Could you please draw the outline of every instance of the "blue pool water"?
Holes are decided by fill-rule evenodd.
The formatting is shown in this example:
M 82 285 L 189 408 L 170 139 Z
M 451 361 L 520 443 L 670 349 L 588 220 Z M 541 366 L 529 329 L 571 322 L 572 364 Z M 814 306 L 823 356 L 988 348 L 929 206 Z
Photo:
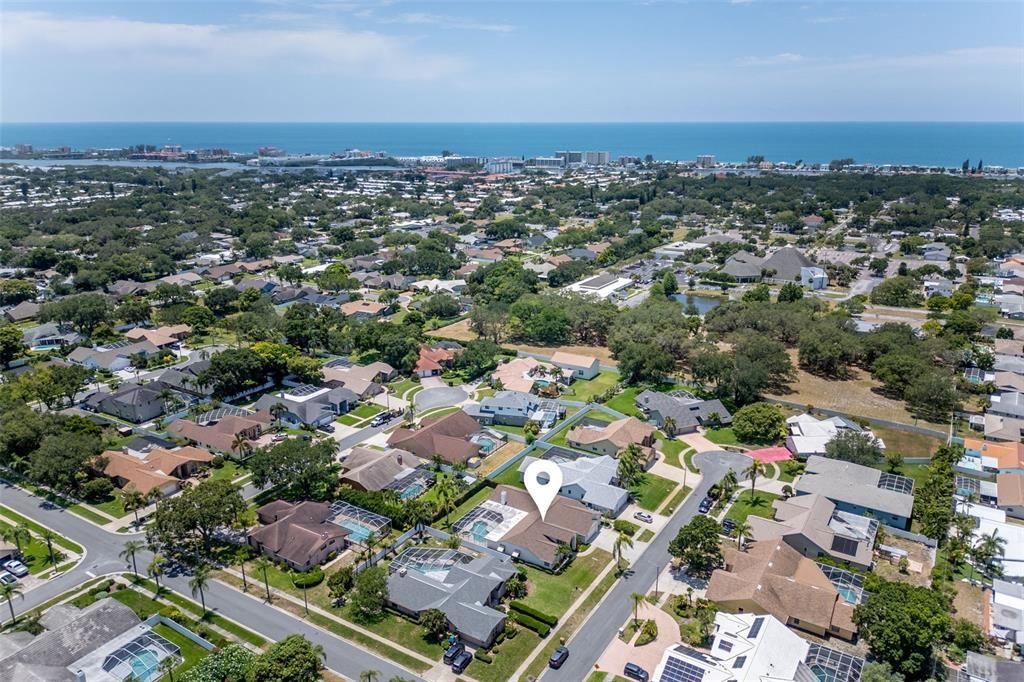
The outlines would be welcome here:
M 476 441 L 481 447 L 480 449 L 483 454 L 488 454 L 492 452 L 495 448 L 496 444 L 492 439 L 485 437 L 481 437 Z
M 476 541 L 481 543 L 486 541 L 486 537 L 489 531 L 489 528 L 487 523 L 483 521 L 476 521 L 473 525 L 471 531 L 472 536 L 474 537 Z
M 351 520 L 346 520 L 339 525 L 349 530 L 351 540 L 358 542 L 364 542 L 372 533 L 371 529 L 363 525 Z
M 850 587 L 842 586 L 836 586 L 836 589 L 842 597 L 848 604 L 855 605 L 859 603 L 859 596 L 857 591 Z
M 399 499 L 406 500 L 414 498 L 422 493 L 426 489 L 421 483 L 413 483 L 401 491 Z
M 146 682 L 150 679 L 150 675 L 157 670 L 158 662 L 158 658 L 156 654 L 149 650 L 144 650 L 136 655 L 130 662 L 134 677 L 142 682 Z

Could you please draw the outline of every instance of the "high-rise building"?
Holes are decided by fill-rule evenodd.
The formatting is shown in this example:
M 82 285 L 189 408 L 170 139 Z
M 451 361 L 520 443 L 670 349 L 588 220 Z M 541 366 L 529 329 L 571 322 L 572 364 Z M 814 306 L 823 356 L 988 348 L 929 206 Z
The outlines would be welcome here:
M 528 160 L 526 165 L 538 168 L 564 168 L 566 164 L 566 160 L 564 157 L 535 157 Z
M 713 168 L 716 164 L 716 159 L 714 155 L 697 155 L 697 165 L 702 168 Z
M 609 152 L 605 151 L 587 151 L 584 158 L 587 165 L 592 165 L 599 166 L 608 165 L 609 161 Z
M 564 159 L 566 165 L 577 164 L 583 163 L 584 159 L 584 153 L 580 151 L 555 151 L 554 157 Z

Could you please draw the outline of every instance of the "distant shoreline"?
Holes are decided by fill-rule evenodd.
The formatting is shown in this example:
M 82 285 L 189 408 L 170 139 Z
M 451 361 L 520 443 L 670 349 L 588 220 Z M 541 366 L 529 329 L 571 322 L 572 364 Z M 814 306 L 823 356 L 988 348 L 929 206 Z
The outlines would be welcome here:
M 439 156 L 444 151 L 483 158 L 549 156 L 558 150 L 607 151 L 612 160 L 622 156 L 651 156 L 661 161 L 687 161 L 708 153 L 725 163 L 740 163 L 755 155 L 774 162 L 829 163 L 832 159 L 850 158 L 861 164 L 882 164 L 959 167 L 964 160 L 1012 168 L 1024 166 L 1024 123 L 858 122 L 813 123 L 304 123 L 1 123 L 0 146 L 13 148 L 16 144 L 30 144 L 37 148 L 110 149 L 142 144 L 160 146 L 170 144 L 193 150 L 220 148 L 239 154 L 253 154 L 262 146 L 275 146 L 292 155 L 337 153 L 354 148 L 384 152 L 395 157 Z

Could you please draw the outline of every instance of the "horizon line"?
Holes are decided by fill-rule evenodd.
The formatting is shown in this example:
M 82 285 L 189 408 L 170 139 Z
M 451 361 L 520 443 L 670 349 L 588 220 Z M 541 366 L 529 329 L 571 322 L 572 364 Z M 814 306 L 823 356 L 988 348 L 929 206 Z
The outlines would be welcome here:
M 698 125 L 717 124 L 742 125 L 756 124 L 760 125 L 821 124 L 965 124 L 1024 125 L 1024 120 L 806 120 L 759 120 L 669 120 L 647 121 L 442 121 L 335 121 L 323 120 L 313 121 L 291 120 L 219 120 L 122 120 L 54 121 L 0 121 L 0 125 L 71 125 L 144 124 L 198 124 L 295 125 L 513 125 Z

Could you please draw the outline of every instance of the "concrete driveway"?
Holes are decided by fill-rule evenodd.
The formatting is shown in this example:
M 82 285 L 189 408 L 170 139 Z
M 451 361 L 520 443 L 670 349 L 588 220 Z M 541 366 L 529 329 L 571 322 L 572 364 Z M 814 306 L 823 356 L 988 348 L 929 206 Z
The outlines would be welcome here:
M 643 646 L 634 646 L 616 636 L 598 661 L 599 670 L 621 675 L 626 663 L 631 662 L 637 664 L 649 673 L 653 674 L 666 648 L 680 642 L 679 627 L 674 618 L 657 606 L 645 602 L 638 608 L 638 615 L 641 621 L 654 620 L 658 628 L 658 634 L 655 640 Z M 623 628 L 633 617 L 632 609 L 629 618 L 622 624 Z M 639 635 L 638 633 L 633 635 L 633 642 Z
M 468 399 L 468 395 L 463 388 L 458 386 L 454 387 L 442 386 L 444 387 L 426 388 L 415 394 L 413 399 L 417 412 L 421 413 L 431 409 L 459 405 Z

